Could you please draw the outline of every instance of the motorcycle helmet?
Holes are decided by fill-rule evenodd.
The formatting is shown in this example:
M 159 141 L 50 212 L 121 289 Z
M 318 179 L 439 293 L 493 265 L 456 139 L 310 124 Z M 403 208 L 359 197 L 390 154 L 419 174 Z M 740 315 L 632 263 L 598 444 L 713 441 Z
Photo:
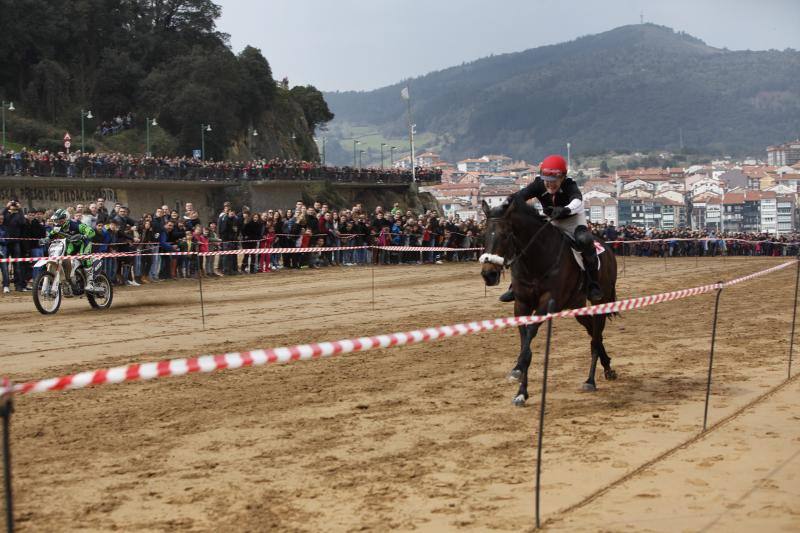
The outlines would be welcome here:
M 52 214 L 51 219 L 54 227 L 62 227 L 67 224 L 69 217 L 69 213 L 64 209 L 58 209 Z

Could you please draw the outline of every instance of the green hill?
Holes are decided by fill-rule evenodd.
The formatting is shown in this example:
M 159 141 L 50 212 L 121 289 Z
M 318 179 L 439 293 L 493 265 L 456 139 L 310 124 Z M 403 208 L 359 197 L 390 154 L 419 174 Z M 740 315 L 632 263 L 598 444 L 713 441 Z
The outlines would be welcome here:
M 374 132 L 408 150 L 405 104 L 398 93 L 407 83 L 412 90 L 414 121 L 420 134 L 430 140 L 419 148 L 438 148 L 449 160 L 489 153 L 504 153 L 532 161 L 550 152 L 563 152 L 569 140 L 575 154 L 619 150 L 678 149 L 680 132 L 685 146 L 710 153 L 761 154 L 766 145 L 797 137 L 800 126 L 800 53 L 795 50 L 754 52 L 716 49 L 691 36 L 652 24 L 626 26 L 560 44 L 489 57 L 368 92 L 331 92 L 324 95 L 337 119 L 330 124 L 331 137 L 347 137 L 355 125 Z

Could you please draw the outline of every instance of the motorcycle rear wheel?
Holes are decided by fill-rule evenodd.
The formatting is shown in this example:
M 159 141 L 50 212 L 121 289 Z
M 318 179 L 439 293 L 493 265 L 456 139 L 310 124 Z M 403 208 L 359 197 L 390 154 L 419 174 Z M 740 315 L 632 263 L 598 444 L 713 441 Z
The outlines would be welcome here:
M 55 288 L 55 292 L 53 295 L 53 285 L 55 277 L 52 273 L 45 271 L 39 274 L 35 279 L 33 285 L 33 300 L 36 307 L 39 312 L 46 315 L 50 315 L 56 313 L 60 307 L 62 299 L 62 294 L 60 286 Z M 50 288 L 50 294 L 45 293 L 45 284 Z
M 87 291 L 86 296 L 89 303 L 94 309 L 103 310 L 108 309 L 111 305 L 113 298 L 113 287 L 108 278 L 104 273 L 96 273 L 94 281 L 95 291 L 91 292 Z

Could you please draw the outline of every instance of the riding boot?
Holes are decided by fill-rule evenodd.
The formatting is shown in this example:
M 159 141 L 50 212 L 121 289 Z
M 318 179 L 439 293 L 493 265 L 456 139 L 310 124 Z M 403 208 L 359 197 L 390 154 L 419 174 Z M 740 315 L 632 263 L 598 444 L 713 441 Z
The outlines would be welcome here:
M 94 282 L 94 268 L 91 266 L 86 266 L 84 270 L 86 277 L 85 292 L 93 292 L 96 290 Z
M 603 293 L 599 283 L 599 264 L 596 252 L 593 249 L 591 253 L 583 253 L 584 264 L 589 278 L 589 282 L 587 290 L 588 299 L 593 305 L 601 302 L 603 298 Z
M 507 291 L 502 294 L 499 298 L 500 301 L 506 303 L 511 302 L 515 300 L 515 297 L 513 291 L 512 286 L 510 285 Z

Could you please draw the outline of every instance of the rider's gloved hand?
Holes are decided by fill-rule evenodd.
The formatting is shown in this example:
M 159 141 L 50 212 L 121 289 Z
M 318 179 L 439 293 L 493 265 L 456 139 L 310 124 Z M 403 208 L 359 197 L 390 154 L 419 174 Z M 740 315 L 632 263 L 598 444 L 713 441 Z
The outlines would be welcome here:
M 83 236 L 80 234 L 69 235 L 68 240 L 69 242 L 75 244 L 81 243 L 83 240 Z
M 555 220 L 564 218 L 570 215 L 570 211 L 568 207 L 556 206 L 552 210 L 551 215 L 551 219 Z
M 509 195 L 508 195 L 506 199 L 504 201 L 502 205 L 505 207 L 507 207 L 515 202 L 517 197 L 517 193 L 513 193 Z

